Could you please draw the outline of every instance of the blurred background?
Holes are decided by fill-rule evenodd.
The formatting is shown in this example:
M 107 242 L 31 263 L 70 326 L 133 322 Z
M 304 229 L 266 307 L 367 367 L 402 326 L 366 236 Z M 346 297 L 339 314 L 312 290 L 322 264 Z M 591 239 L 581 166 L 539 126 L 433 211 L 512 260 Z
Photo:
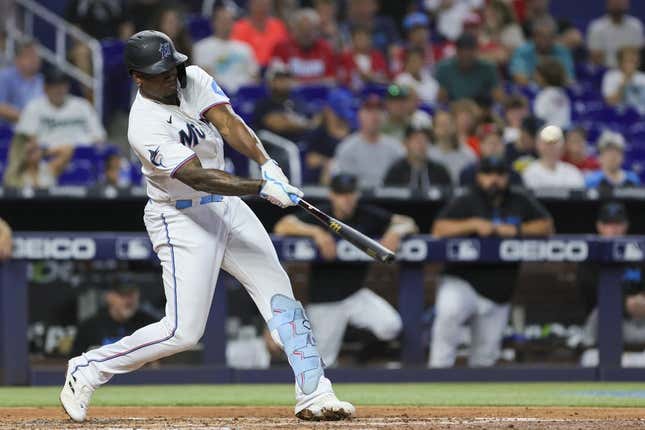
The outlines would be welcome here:
M 165 31 L 190 62 L 209 72 L 226 92 L 239 115 L 250 124 L 293 183 L 302 187 L 307 198 L 404 255 L 398 265 L 372 264 L 296 210 L 285 212 L 253 197 L 247 200 L 273 237 L 298 299 L 305 304 L 326 363 L 330 368 L 364 369 L 419 369 L 406 378 L 430 378 L 423 368 L 473 367 L 563 369 L 645 367 L 645 280 L 641 277 L 645 223 L 645 73 L 643 69 L 645 2 L 624 0 L 536 0 L 202 0 L 7 0 L 0 2 L 0 177 L 0 259 L 0 352 L 3 383 L 48 383 L 72 355 L 116 340 L 163 316 L 164 299 L 160 273 L 141 221 L 146 185 L 127 141 L 129 103 L 137 92 L 122 61 L 125 40 L 140 29 Z M 198 348 L 151 365 L 158 370 L 209 365 L 240 369 L 286 369 L 286 362 L 265 332 L 265 324 L 241 285 L 222 274 L 207 335 Z M 497 200 L 483 178 L 502 176 L 501 188 L 512 187 L 521 202 L 505 200 L 503 215 L 487 207 Z M 227 147 L 227 170 L 241 176 L 258 176 L 259 167 Z M 437 220 L 487 220 L 449 233 Z M 564 134 L 540 134 L 546 125 L 556 125 Z M 556 236 L 523 245 L 523 236 Z M 532 234 L 526 228 L 538 219 L 547 223 Z M 479 192 L 482 199 L 465 204 L 462 196 Z M 573 374 L 594 379 L 596 373 Z M 429 252 L 435 243 L 441 255 Z

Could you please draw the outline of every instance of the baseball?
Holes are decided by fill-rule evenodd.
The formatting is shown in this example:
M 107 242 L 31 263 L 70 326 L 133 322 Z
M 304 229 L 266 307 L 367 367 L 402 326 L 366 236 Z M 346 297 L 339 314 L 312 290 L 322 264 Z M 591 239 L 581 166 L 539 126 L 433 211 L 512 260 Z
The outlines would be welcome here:
M 560 141 L 564 139 L 563 133 L 560 127 L 553 125 L 548 125 L 543 128 L 540 133 L 539 136 L 541 140 L 548 142 Z

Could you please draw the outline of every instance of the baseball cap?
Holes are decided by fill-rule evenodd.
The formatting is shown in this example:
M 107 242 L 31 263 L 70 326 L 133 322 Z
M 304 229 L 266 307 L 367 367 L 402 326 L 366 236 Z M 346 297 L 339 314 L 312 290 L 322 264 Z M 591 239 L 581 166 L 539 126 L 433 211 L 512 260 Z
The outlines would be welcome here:
M 597 145 L 599 152 L 609 148 L 614 148 L 623 151 L 625 150 L 625 140 L 622 134 L 608 130 L 604 130 L 598 139 Z
M 358 184 L 357 177 L 354 175 L 345 173 L 341 173 L 334 176 L 331 180 L 330 187 L 332 191 L 338 194 L 343 194 L 352 193 L 358 190 Z
M 363 96 L 361 103 L 361 108 L 368 109 L 380 109 L 383 107 L 383 103 L 382 99 L 378 94 L 374 93 L 368 93 Z
M 480 15 L 479 14 L 474 12 L 469 12 L 463 20 L 463 26 L 466 27 L 471 27 L 478 26 L 482 23 L 482 19 Z
M 404 99 L 409 96 L 410 92 L 406 87 L 395 84 L 392 84 L 387 87 L 385 95 L 386 99 Z
M 602 206 L 598 214 L 597 221 L 604 223 L 622 223 L 628 221 L 627 212 L 625 207 L 622 203 L 618 202 L 609 202 Z
M 481 159 L 478 165 L 477 172 L 480 173 L 489 173 L 508 174 L 510 170 L 508 163 L 505 158 L 498 156 L 492 156 L 488 157 L 485 157 Z
M 403 25 L 404 31 L 408 31 L 416 27 L 429 27 L 429 20 L 426 14 L 419 12 L 414 12 L 409 14 L 404 18 Z
M 278 60 L 274 60 L 268 65 L 265 75 L 267 80 L 271 80 L 277 77 L 287 77 L 292 75 L 291 71 L 287 65 L 283 62 Z
M 456 45 L 457 49 L 473 49 L 477 48 L 478 44 L 477 40 L 474 35 L 468 33 L 464 33 L 456 40 Z
M 327 106 L 339 117 L 348 123 L 354 128 L 356 124 L 356 103 L 354 97 L 348 90 L 338 88 L 330 91 L 328 94 L 326 102 Z
M 561 142 L 565 139 L 562 131 L 560 127 L 553 125 L 548 125 L 540 130 L 539 136 L 542 141 L 550 143 L 556 143 Z
M 44 84 L 51 85 L 63 83 L 69 83 L 69 77 L 61 70 L 55 67 L 47 69 L 44 73 Z

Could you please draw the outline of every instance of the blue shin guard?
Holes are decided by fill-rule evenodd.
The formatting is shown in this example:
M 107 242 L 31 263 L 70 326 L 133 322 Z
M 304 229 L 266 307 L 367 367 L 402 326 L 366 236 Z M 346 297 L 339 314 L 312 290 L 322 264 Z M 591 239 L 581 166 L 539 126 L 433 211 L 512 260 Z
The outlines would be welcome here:
M 317 350 L 310 324 L 305 314 L 301 303 L 296 301 L 281 294 L 276 294 L 271 299 L 271 306 L 273 317 L 268 322 L 268 326 L 271 331 L 276 330 L 283 344 L 285 353 L 292 368 L 298 385 L 303 393 L 307 395 L 315 391 L 324 372 L 321 358 Z

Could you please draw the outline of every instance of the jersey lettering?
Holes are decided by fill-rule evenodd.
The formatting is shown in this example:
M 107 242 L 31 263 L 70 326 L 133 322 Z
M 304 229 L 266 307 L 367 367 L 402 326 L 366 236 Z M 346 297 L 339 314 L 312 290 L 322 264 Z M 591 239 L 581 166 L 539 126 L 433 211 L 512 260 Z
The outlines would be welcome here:
M 192 124 L 188 123 L 187 126 L 187 131 L 180 130 L 179 135 L 181 144 L 190 148 L 196 147 L 199 143 L 199 139 L 205 137 L 204 131 L 200 128 Z

